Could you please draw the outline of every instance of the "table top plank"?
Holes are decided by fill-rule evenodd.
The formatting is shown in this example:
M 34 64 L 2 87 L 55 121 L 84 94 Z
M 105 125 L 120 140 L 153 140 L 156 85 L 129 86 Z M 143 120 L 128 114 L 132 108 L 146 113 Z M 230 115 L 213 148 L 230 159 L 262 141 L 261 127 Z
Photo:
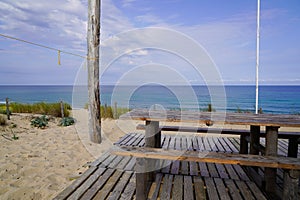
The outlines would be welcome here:
M 169 110 L 165 111 L 161 110 L 157 110 L 137 109 L 133 109 L 133 110 L 120 116 L 120 119 L 142 120 L 145 121 L 147 120 L 152 121 L 182 122 L 194 122 L 207 124 L 207 123 L 211 122 L 214 124 L 221 124 L 246 125 L 270 126 L 285 127 L 300 127 L 300 115 L 276 114 L 264 114 L 242 113 L 237 113 L 205 112 L 191 111 Z

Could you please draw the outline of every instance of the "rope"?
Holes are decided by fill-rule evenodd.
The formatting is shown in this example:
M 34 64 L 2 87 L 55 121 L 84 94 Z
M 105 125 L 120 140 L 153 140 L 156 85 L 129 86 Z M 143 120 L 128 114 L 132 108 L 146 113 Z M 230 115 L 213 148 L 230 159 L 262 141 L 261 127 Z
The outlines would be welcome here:
M 37 46 L 39 47 L 48 49 L 53 50 L 58 52 L 59 62 L 60 65 L 60 53 L 62 53 L 71 55 L 79 57 L 90 60 L 95 60 L 98 58 L 89 58 L 86 56 L 84 56 L 77 54 L 65 51 L 55 48 L 40 44 L 29 41 L 14 37 L 6 35 L 0 33 L 0 36 L 10 39 L 18 41 L 32 45 Z

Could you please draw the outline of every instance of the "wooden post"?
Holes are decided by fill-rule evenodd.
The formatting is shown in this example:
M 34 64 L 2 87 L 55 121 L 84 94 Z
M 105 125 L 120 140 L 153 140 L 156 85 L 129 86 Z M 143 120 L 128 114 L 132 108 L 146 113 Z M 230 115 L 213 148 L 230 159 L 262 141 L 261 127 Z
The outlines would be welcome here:
M 256 148 L 254 147 L 258 147 L 260 144 L 260 126 L 255 126 L 251 125 L 250 128 L 250 154 L 257 155 L 259 154 L 259 150 Z
M 300 171 L 294 170 L 284 170 L 283 185 L 283 194 L 282 199 L 297 200 L 299 199 L 299 181 Z
M 10 116 L 9 103 L 9 98 L 6 98 L 6 109 L 7 119 L 10 120 Z
M 291 137 L 293 138 L 289 138 L 288 147 L 288 157 L 292 157 L 297 158 L 298 150 L 298 141 L 299 137 Z
M 246 139 L 247 135 L 245 134 L 241 134 L 240 137 L 240 149 L 239 153 L 242 154 L 248 154 L 248 141 Z
M 154 171 L 159 164 L 156 160 L 141 158 L 137 158 L 137 163 L 136 168 L 137 172 L 136 177 L 136 199 L 142 200 L 146 200 L 147 199 L 149 190 L 152 182 L 154 181 L 155 177 L 155 171 Z M 161 148 L 161 132 L 159 129 L 159 122 L 157 121 L 146 121 L 145 132 L 145 147 L 160 148 Z
M 267 126 L 266 129 L 266 150 L 265 155 L 268 156 L 277 156 L 278 144 L 278 131 L 279 127 Z M 276 182 L 276 177 L 277 169 L 273 168 L 265 168 L 265 180 L 266 186 L 265 184 L 266 189 L 266 193 L 267 192 L 272 195 L 276 194 L 277 189 Z
M 87 56 L 88 78 L 88 84 L 89 106 L 89 120 L 88 118 L 89 126 L 89 132 L 90 140 L 95 143 L 101 143 L 101 122 L 100 101 L 100 97 L 99 74 L 99 56 L 100 34 L 100 0 L 88 0 L 88 23 L 87 42 L 88 52 Z
M 118 119 L 119 115 L 118 117 L 117 106 L 117 102 L 115 102 L 114 105 L 114 118 L 117 119 Z
M 60 102 L 61 113 L 61 117 L 64 118 L 64 104 L 62 100 Z

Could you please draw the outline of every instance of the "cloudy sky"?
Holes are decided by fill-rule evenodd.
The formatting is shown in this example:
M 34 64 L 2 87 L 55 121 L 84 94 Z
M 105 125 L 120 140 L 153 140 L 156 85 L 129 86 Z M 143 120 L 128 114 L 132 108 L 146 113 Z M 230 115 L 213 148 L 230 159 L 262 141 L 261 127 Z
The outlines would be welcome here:
M 101 79 L 103 84 L 112 84 L 124 81 L 135 81 L 154 78 L 159 77 L 171 84 L 175 83 L 180 84 L 181 79 L 192 84 L 202 84 L 210 78 L 219 77 L 226 84 L 255 84 L 256 46 L 256 16 L 257 2 L 253 0 L 190 0 L 102 0 L 101 17 L 101 68 Z M 87 0 L 0 0 L 0 34 L 7 35 L 65 51 L 86 56 Z M 300 0 L 263 0 L 261 4 L 260 84 L 300 84 Z M 85 76 L 85 59 L 79 57 L 61 53 L 61 65 L 58 65 L 58 52 L 8 39 L 0 36 L 0 84 L 33 84 L 37 85 L 46 84 L 74 84 L 79 76 Z M 215 76 L 207 77 L 207 73 L 213 73 Z M 207 64 L 208 57 L 211 62 Z M 213 68 L 213 71 L 205 71 Z

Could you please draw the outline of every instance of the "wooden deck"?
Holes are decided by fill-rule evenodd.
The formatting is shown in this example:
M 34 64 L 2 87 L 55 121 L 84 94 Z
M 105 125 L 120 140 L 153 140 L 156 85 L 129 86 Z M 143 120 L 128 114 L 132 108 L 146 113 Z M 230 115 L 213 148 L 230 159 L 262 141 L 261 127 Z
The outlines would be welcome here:
M 164 166 L 156 175 L 155 180 L 151 187 L 149 194 L 149 199 L 185 199 L 189 200 L 196 199 L 270 199 L 258 185 L 262 183 L 259 175 L 263 175 L 263 169 L 258 169 L 256 179 L 250 178 L 247 173 L 247 169 L 238 165 L 234 165 L 190 162 L 184 161 L 164 161 Z M 136 182 L 134 170 L 135 162 L 135 158 L 112 155 L 108 152 L 89 165 L 91 166 L 84 174 L 54 199 L 135 199 L 135 192 Z M 162 135 L 162 148 L 169 149 L 184 149 L 200 151 L 212 151 L 238 153 L 239 149 L 239 138 L 233 137 L 210 137 L 175 135 Z M 138 146 L 144 146 L 144 135 L 132 133 L 126 135 L 117 142 L 116 145 Z M 278 154 L 286 156 L 288 140 L 280 139 L 278 146 Z M 277 181 L 278 189 L 282 191 L 283 175 L 283 171 L 279 169 L 277 172 Z M 298 148 L 298 157 L 300 157 L 300 148 Z M 264 144 L 264 139 L 261 139 L 261 143 Z

